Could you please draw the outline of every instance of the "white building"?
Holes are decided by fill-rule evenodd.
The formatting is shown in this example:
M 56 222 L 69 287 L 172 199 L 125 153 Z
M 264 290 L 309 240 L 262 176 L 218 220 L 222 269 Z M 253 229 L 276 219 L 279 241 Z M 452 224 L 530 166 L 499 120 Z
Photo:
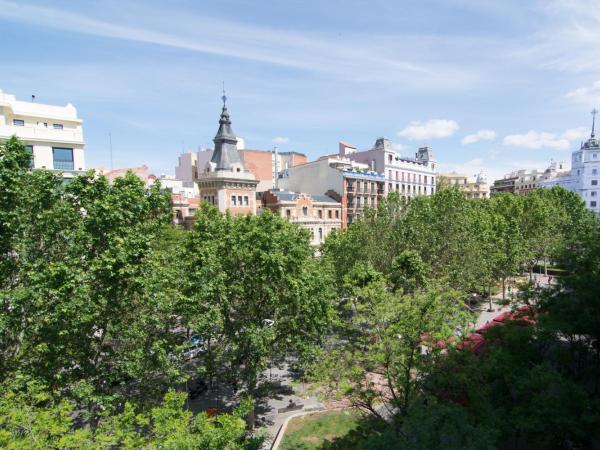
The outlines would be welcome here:
M 78 118 L 76 108 L 70 103 L 65 106 L 58 106 L 36 103 L 32 101 L 22 101 L 16 100 L 15 96 L 4 93 L 0 89 L 0 141 L 5 141 L 14 135 L 24 142 L 33 155 L 33 168 L 61 171 L 65 178 L 71 178 L 85 171 L 84 146 L 82 127 L 82 120 Z
M 384 174 L 385 178 L 385 193 L 396 192 L 405 197 L 412 197 L 420 195 L 432 195 L 436 189 L 436 164 L 431 150 L 428 146 L 419 148 L 414 158 L 401 156 L 394 148 L 391 141 L 382 137 L 377 139 L 373 148 L 363 151 L 359 151 L 353 146 L 343 142 L 339 142 L 339 155 L 361 163 L 367 164 L 370 170 Z
M 600 143 L 595 137 L 595 119 L 596 109 L 593 113 L 592 131 L 589 139 L 581 144 L 580 148 L 572 152 L 572 158 L 571 171 L 556 177 L 545 180 L 539 183 L 540 187 L 549 188 L 555 186 L 559 186 L 579 194 L 586 204 L 586 206 L 600 216 Z

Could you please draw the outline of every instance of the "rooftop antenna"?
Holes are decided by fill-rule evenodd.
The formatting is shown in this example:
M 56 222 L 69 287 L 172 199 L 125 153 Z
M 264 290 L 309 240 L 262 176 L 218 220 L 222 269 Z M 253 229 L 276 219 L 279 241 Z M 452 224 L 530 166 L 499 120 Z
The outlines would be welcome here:
M 31 102 L 33 103 L 35 100 L 35 96 L 33 93 L 31 96 Z
M 113 154 L 112 137 L 110 131 L 109 134 L 109 140 L 110 158 L 110 164 L 111 172 L 113 169 Z
M 595 117 L 598 112 L 595 108 L 591 111 L 591 113 L 593 117 L 592 130 L 591 134 L 591 138 L 594 138 L 595 136 Z

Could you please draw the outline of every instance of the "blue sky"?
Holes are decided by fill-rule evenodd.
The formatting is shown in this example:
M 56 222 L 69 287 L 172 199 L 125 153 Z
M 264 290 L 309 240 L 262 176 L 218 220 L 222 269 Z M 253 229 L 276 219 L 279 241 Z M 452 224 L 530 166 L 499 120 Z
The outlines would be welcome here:
M 301 151 L 311 158 L 336 151 L 339 139 L 368 149 L 379 135 L 391 138 L 404 155 L 412 155 L 420 144 L 431 145 L 442 170 L 457 170 L 471 175 L 482 169 L 492 178 L 516 168 L 545 168 L 551 159 L 569 161 L 571 151 L 589 133 L 591 108 L 600 105 L 600 1 L 568 0 L 446 0 L 382 1 L 321 0 L 257 1 L 253 0 L 187 1 L 0 1 L 1 57 L 0 62 L 0 89 L 26 100 L 34 93 L 39 102 L 55 104 L 74 103 L 84 121 L 88 167 L 109 166 L 109 132 L 112 136 L 115 168 L 148 164 L 155 173 L 172 173 L 181 150 L 212 144 L 220 110 L 221 82 L 225 81 L 234 130 L 246 139 L 248 148 L 271 149 L 276 141 L 281 151 Z

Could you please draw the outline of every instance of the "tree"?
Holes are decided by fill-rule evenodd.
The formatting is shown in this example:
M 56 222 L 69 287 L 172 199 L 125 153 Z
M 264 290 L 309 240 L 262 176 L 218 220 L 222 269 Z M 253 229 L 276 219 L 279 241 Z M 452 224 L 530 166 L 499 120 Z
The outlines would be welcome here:
M 0 161 L 1 216 L 3 224 L 0 293 L 0 382 L 19 371 L 35 378 L 52 389 L 70 393 L 75 400 L 82 389 L 91 393 L 84 398 L 90 421 L 94 424 L 101 410 L 111 404 L 122 404 L 125 400 L 151 404 L 167 390 L 169 384 L 180 380 L 179 362 L 171 356 L 178 343 L 173 330 L 178 312 L 169 301 L 173 298 L 164 287 L 169 267 L 158 262 L 169 250 L 156 248 L 171 221 L 168 196 L 160 192 L 158 185 L 146 189 L 141 180 L 130 174 L 110 184 L 105 178 L 89 174 L 65 185 L 61 176 L 42 170 L 29 171 L 28 156 L 21 143 L 13 138 L 3 146 Z
M 188 277 L 185 287 L 199 306 L 199 313 L 215 317 L 209 333 L 223 360 L 222 372 L 234 383 L 240 382 L 251 397 L 255 396 L 260 376 L 266 368 L 269 360 L 277 355 L 300 349 L 309 343 L 317 341 L 328 325 L 330 316 L 331 283 L 309 244 L 308 232 L 268 212 L 255 216 L 233 216 L 221 214 L 213 207 L 203 203 L 194 230 L 190 233 L 187 247 Z M 253 427 L 253 413 L 248 420 Z
M 419 392 L 420 374 L 425 370 L 429 360 L 436 357 L 444 345 L 450 345 L 466 329 L 471 318 L 457 292 L 438 285 L 431 285 L 408 294 L 390 292 L 387 288 L 385 278 L 368 265 L 358 264 L 346 279 L 348 298 L 341 304 L 339 334 L 333 338 L 337 344 L 323 356 L 334 360 L 337 373 L 334 381 L 354 403 L 377 417 L 383 418 L 393 410 L 404 416 L 408 408 Z M 323 364 L 320 360 L 315 366 L 317 376 Z M 424 347 L 429 348 L 427 353 L 421 352 Z
M 183 408 L 185 395 L 180 393 L 168 392 L 161 403 L 147 412 L 137 411 L 131 403 L 126 403 L 120 411 L 110 409 L 103 412 L 104 419 L 99 427 L 93 429 L 82 427 L 78 422 L 79 411 L 73 401 L 55 396 L 36 382 L 17 379 L 17 383 L 2 386 L 0 393 L 0 447 L 10 449 L 33 448 L 56 449 L 69 449 L 90 448 L 94 449 L 115 448 L 237 450 L 259 449 L 264 439 L 260 436 L 250 436 L 246 432 L 243 418 L 250 406 L 246 401 L 231 413 L 210 417 L 205 413 L 195 415 Z

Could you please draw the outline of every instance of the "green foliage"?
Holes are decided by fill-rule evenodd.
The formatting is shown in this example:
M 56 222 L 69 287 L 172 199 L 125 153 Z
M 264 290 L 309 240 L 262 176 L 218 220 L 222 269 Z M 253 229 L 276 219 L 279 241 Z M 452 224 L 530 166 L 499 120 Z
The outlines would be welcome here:
M 145 413 L 136 411 L 132 404 L 126 402 L 121 411 L 107 410 L 103 412 L 104 419 L 96 429 L 77 427 L 80 413 L 73 401 L 57 398 L 37 383 L 31 381 L 20 387 L 2 387 L 0 399 L 0 447 L 8 449 L 27 449 L 32 448 L 55 449 L 70 449 L 89 448 L 94 449 L 115 448 L 236 450 L 260 448 L 262 438 L 247 436 L 244 418 L 250 408 L 246 401 L 232 413 L 209 417 L 203 413 L 194 416 L 184 409 L 185 394 L 172 392 L 166 394 L 163 402 Z

